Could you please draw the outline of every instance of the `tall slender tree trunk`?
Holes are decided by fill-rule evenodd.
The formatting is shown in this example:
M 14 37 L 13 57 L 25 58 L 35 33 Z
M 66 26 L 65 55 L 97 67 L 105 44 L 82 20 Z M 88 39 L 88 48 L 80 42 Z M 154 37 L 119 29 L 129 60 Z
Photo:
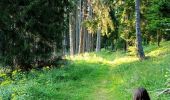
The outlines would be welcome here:
M 157 45 L 160 46 L 161 39 L 160 30 L 159 28 L 157 31 Z
M 91 49 L 93 51 L 95 51 L 95 37 L 93 33 L 92 35 L 91 42 L 92 40 Z
M 81 4 L 82 0 L 78 0 L 77 3 L 77 12 L 76 25 L 76 53 L 80 52 L 79 51 L 79 45 L 80 39 L 81 25 L 81 19 L 82 15 L 81 8 Z
M 85 31 L 84 27 L 81 26 L 80 29 L 79 42 L 79 54 L 84 53 L 84 29 Z M 84 13 L 85 9 L 84 11 L 85 7 L 85 1 L 83 1 L 82 9 L 80 10 L 82 10 L 81 13 L 81 21 L 84 21 L 84 15 L 85 11 Z M 80 22 L 80 24 L 81 24 L 81 23 Z
M 96 48 L 96 52 L 99 52 L 101 48 L 101 28 L 102 27 L 98 26 L 97 35 Z
M 79 7 L 79 1 L 77 1 L 76 12 L 76 31 L 75 44 L 76 42 L 75 47 L 75 53 L 79 52 L 78 51 L 77 46 L 78 48 L 79 35 L 78 37 L 79 33 L 79 9 L 78 11 Z
M 74 54 L 74 45 L 73 35 L 73 31 L 72 27 L 73 29 L 72 24 L 72 13 L 70 13 L 69 16 L 69 32 L 70 46 L 70 55 L 73 56 Z
M 126 40 L 124 40 L 124 51 L 127 52 L 128 50 L 128 41 Z
M 87 31 L 86 44 L 86 51 L 89 52 L 90 52 L 90 33 Z
M 136 0 L 135 4 L 136 14 L 136 43 L 137 51 L 137 55 L 141 60 L 145 58 L 145 56 L 142 45 L 142 39 L 140 25 L 140 0 Z
M 67 52 L 66 46 L 67 44 L 66 43 L 67 39 L 66 41 L 66 34 L 64 30 L 63 32 L 63 39 L 62 43 L 63 47 L 62 45 L 63 49 L 63 56 L 65 56 Z
M 88 48 L 89 52 L 92 51 L 93 51 L 93 35 L 91 31 L 88 31 Z M 92 20 L 93 14 L 92 5 L 91 0 L 88 0 L 88 19 L 91 20 Z
M 63 56 L 65 56 L 67 52 L 66 45 L 67 47 L 67 43 L 66 32 L 67 31 L 63 30 L 63 38 L 62 42 L 63 52 Z M 66 7 L 64 7 L 64 15 L 63 13 L 64 20 L 62 24 L 63 26 L 66 21 L 65 19 L 67 18 L 66 9 Z M 56 46 L 56 43 L 55 44 Z M 55 50 L 55 52 L 56 52 L 56 51 Z
M 81 28 L 80 36 L 79 45 L 79 54 L 82 53 L 83 53 L 83 37 L 84 39 L 83 29 Z
M 83 44 L 84 40 L 83 42 L 84 36 L 83 30 L 85 30 L 81 28 L 80 36 L 79 45 L 79 54 L 83 53 L 85 51 L 83 50 L 84 48 L 83 49 L 84 45 L 83 47 L 84 43 Z
M 112 39 L 111 42 L 111 50 L 113 51 L 115 48 L 115 39 L 114 38 L 110 38 Z
M 87 48 L 86 49 L 86 44 L 87 32 L 86 28 L 84 26 L 84 30 L 83 34 L 84 32 L 83 41 L 83 53 L 86 52 Z

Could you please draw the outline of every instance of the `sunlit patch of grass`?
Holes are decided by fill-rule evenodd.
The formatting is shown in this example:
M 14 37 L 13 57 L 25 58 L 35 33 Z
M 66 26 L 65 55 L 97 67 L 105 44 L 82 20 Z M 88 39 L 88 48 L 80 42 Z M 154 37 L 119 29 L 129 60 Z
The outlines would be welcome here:
M 113 60 L 115 61 L 110 62 L 111 65 L 115 66 L 127 63 L 129 63 L 139 60 L 137 59 L 139 58 L 130 56 L 126 56 L 121 58 L 120 58 Z
M 157 57 L 157 56 L 166 55 L 169 51 L 170 53 L 170 48 L 169 50 L 170 46 L 165 46 L 167 47 L 163 46 L 165 47 L 159 47 L 155 50 L 152 51 L 148 53 L 148 56 Z M 168 47 L 169 47 L 169 48 L 168 49 Z
M 88 63 L 99 63 L 108 64 L 113 67 L 114 67 L 121 64 L 133 62 L 138 60 L 139 59 L 135 56 L 129 56 L 125 54 L 127 53 L 123 53 L 120 51 L 121 52 L 116 51 L 118 52 L 110 53 L 101 52 L 102 54 L 102 55 L 98 53 L 86 53 L 82 55 L 77 55 L 73 57 L 69 58 L 71 57 L 66 57 L 69 59 L 75 62 L 78 61 L 84 61 Z
M 96 55 L 95 53 L 84 53 L 86 54 L 77 55 L 71 58 L 69 58 L 73 61 L 81 61 L 81 60 L 92 63 L 98 62 L 102 62 L 106 60 L 105 59 Z

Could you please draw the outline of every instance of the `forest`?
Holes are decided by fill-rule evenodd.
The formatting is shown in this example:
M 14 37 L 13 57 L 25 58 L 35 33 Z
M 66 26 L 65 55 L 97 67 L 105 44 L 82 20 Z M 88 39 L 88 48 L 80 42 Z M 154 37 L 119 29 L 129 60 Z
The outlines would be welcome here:
M 170 100 L 170 0 L 0 0 L 0 100 L 133 100 L 139 100 L 137 99 L 133 99 L 135 89 L 142 87 L 146 89 L 151 100 Z

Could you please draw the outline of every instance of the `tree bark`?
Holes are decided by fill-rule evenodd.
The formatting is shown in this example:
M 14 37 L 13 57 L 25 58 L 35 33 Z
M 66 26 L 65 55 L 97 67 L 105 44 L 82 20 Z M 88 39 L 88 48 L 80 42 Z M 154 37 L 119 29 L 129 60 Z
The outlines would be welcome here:
M 97 35 L 96 48 L 96 52 L 99 52 L 101 48 L 101 28 L 102 27 L 98 26 Z
M 87 35 L 86 42 L 86 46 L 87 52 L 90 52 L 90 34 L 87 30 Z
M 72 24 L 72 13 L 70 13 L 69 16 L 69 28 L 70 42 L 70 55 L 73 56 L 74 54 L 74 45 L 73 35 L 73 31 L 72 27 L 73 29 Z
M 83 33 L 84 29 L 81 28 L 80 38 L 79 43 L 79 54 L 84 53 L 84 42 L 83 44 L 84 40 L 84 31 Z
M 88 37 L 89 49 L 88 47 L 89 51 L 89 52 L 93 51 L 93 36 L 92 32 L 88 31 Z M 92 5 L 91 0 L 88 0 L 88 19 L 91 20 L 92 20 L 93 14 Z
M 128 41 L 126 40 L 124 40 L 124 51 L 127 52 L 128 50 Z
M 85 38 L 86 34 L 86 33 L 85 29 L 86 31 L 85 27 L 81 26 L 80 36 L 79 45 L 79 54 L 86 52 L 85 51 L 85 40 L 86 36 Z M 87 1 L 84 0 L 82 6 L 82 13 L 81 17 L 82 21 L 81 19 L 82 23 L 85 19 L 86 17 L 86 7 Z
M 83 49 L 84 45 L 83 47 L 84 42 L 83 44 L 84 40 L 83 42 L 84 36 L 84 29 L 81 25 L 80 29 L 79 42 L 79 54 L 84 53 L 84 49 L 83 51 L 84 47 Z M 81 21 L 83 21 L 84 17 L 84 6 L 81 13 Z M 83 3 L 84 3 L 84 2 L 83 1 Z M 81 24 L 81 23 L 80 22 L 80 24 Z
M 79 42 L 80 38 L 81 26 L 81 16 L 82 18 L 81 13 L 82 13 L 81 10 L 81 0 L 80 0 L 78 1 L 77 2 L 77 11 L 76 15 L 77 13 L 76 17 L 77 15 L 76 22 L 76 51 L 74 52 L 78 53 L 79 51 L 79 44 L 80 40 Z
M 63 38 L 62 42 L 63 52 L 63 56 L 65 56 L 67 52 L 66 45 L 67 47 L 67 37 L 66 39 L 67 35 L 66 37 L 66 32 L 67 31 L 63 30 Z M 64 19 L 68 18 L 67 17 L 66 11 L 66 7 L 64 7 L 64 14 L 63 15 Z M 62 24 L 63 26 L 66 21 L 67 20 L 65 20 L 64 20 Z M 55 44 L 56 46 L 56 41 Z M 55 52 L 56 52 L 56 51 L 55 50 Z
M 160 46 L 161 39 L 160 30 L 158 28 L 157 33 L 157 45 Z
M 137 55 L 141 60 L 145 58 L 145 56 L 142 45 L 142 39 L 140 25 L 140 0 L 136 0 L 135 4 L 136 16 L 136 43 L 137 51 Z
M 62 43 L 63 47 L 62 45 L 63 49 L 63 56 L 65 56 L 67 52 L 66 45 L 66 40 L 67 42 L 66 38 L 66 34 L 64 30 L 63 33 L 63 39 Z

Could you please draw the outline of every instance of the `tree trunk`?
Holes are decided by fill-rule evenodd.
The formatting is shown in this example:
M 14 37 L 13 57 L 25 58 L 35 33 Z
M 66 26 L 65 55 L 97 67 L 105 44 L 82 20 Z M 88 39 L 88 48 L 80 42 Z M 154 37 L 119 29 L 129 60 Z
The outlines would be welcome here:
M 88 37 L 89 41 L 88 39 L 89 47 L 89 52 L 92 51 L 93 51 L 93 36 L 92 32 L 89 31 L 88 33 Z M 93 16 L 92 4 L 90 0 L 88 2 L 88 17 L 91 21 Z
M 76 53 L 80 52 L 79 51 L 79 44 L 80 40 L 79 42 L 80 38 L 81 26 L 81 16 L 82 18 L 81 11 L 81 0 L 78 0 L 77 3 L 77 11 L 76 15 L 77 13 L 76 17 L 77 15 L 76 22 Z
M 62 42 L 63 52 L 63 56 L 65 56 L 67 52 L 66 45 L 67 47 L 67 43 L 66 32 L 67 31 L 63 30 L 63 34 L 62 35 L 63 39 Z M 67 17 L 66 11 L 66 7 L 64 7 L 64 14 L 63 15 L 64 19 L 68 18 Z M 65 20 L 64 20 L 62 24 L 63 26 L 66 21 L 67 20 Z M 55 44 L 56 46 L 56 41 Z M 55 52 L 56 52 L 56 51 L 55 50 Z
M 96 52 L 99 52 L 101 48 L 101 30 L 100 26 L 98 26 L 97 35 L 96 48 Z
M 86 42 L 86 46 L 87 52 L 90 52 L 90 34 L 87 30 L 87 35 Z
M 137 55 L 141 60 L 145 58 L 145 56 L 142 45 L 142 39 L 140 25 L 140 0 L 136 0 L 135 4 L 136 12 L 136 43 L 137 51 Z
M 80 38 L 79 43 L 79 54 L 82 53 L 83 53 L 83 42 L 84 36 L 82 26 L 81 29 L 79 40 Z
M 124 40 L 124 51 L 127 52 L 128 48 L 128 41 L 126 40 Z
M 87 34 L 87 32 L 85 27 L 84 26 L 84 31 L 83 44 L 83 52 L 86 52 L 87 51 L 86 44 L 87 40 L 86 42 Z
M 85 36 L 85 28 L 81 26 L 80 33 L 79 47 L 79 54 L 84 53 L 84 48 L 85 50 L 84 46 L 85 48 L 85 40 L 84 42 Z M 84 21 L 85 17 L 85 1 L 83 1 L 82 12 L 81 17 L 81 21 Z
M 74 54 L 74 45 L 73 42 L 74 44 L 73 39 L 73 31 L 72 27 L 73 29 L 72 24 L 72 13 L 70 13 L 69 16 L 69 28 L 70 42 L 70 55 L 73 56 Z
M 157 45 L 160 46 L 161 39 L 160 30 L 158 28 L 157 33 Z
M 63 56 L 65 56 L 67 52 L 66 47 L 66 34 L 64 30 L 63 32 L 63 39 L 62 43 L 63 47 L 62 45 L 63 49 Z
M 94 51 L 94 42 L 93 38 L 94 38 L 92 33 L 91 35 L 90 33 L 90 51 Z

